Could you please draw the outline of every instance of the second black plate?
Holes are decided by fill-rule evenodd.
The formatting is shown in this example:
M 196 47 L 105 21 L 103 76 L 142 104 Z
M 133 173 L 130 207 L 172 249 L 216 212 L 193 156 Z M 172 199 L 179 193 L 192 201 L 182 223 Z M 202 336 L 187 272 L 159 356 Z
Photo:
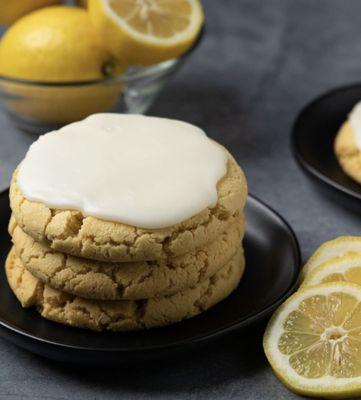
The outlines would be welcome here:
M 201 315 L 168 327 L 138 332 L 114 333 L 107 332 L 99 333 L 64 326 L 44 319 L 34 309 L 23 309 L 9 288 L 2 268 L 0 271 L 0 335 L 20 346 L 40 355 L 63 361 L 104 364 L 147 359 L 153 355 L 157 356 L 203 343 L 233 330 L 241 328 L 269 314 L 296 286 L 300 261 L 298 243 L 291 229 L 281 217 L 265 205 L 253 197 L 249 197 L 245 211 L 246 223 L 246 233 L 244 243 L 246 258 L 246 272 L 237 290 L 227 299 Z M 7 192 L 0 194 L 0 265 L 4 264 L 6 255 L 11 245 L 7 230 L 7 226 L 10 215 Z
M 342 87 L 324 94 L 313 101 L 303 109 L 296 120 L 293 129 L 293 145 L 294 155 L 304 169 L 319 180 L 333 188 L 361 201 L 361 186 L 346 175 L 342 170 L 334 154 L 333 145 L 335 137 L 341 125 L 346 119 L 348 114 L 356 103 L 361 100 L 361 84 Z

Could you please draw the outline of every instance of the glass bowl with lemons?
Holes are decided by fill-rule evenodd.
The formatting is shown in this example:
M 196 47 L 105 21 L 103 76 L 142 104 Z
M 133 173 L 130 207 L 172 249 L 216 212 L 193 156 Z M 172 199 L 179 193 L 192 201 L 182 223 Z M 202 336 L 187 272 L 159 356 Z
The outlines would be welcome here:
M 83 6 L 53 5 L 55 0 L 47 0 L 52 5 L 26 13 L 12 21 L 2 21 L 0 9 L 0 23 L 5 22 L 9 26 L 0 40 L 0 100 L 3 108 L 14 123 L 23 130 L 38 133 L 45 132 L 84 118 L 92 113 L 111 112 L 145 113 L 170 77 L 182 64 L 198 44 L 203 34 L 204 14 L 199 0 L 91 0 L 79 2 Z M 24 5 L 32 0 L 17 3 Z

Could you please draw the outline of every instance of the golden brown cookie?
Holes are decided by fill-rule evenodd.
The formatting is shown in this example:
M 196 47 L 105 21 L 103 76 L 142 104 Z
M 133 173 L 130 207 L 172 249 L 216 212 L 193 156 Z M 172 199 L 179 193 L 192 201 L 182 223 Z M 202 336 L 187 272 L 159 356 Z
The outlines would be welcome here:
M 353 129 L 349 121 L 346 121 L 341 127 L 336 137 L 334 145 L 334 150 L 337 158 L 341 167 L 345 173 L 359 183 L 361 183 L 361 151 L 356 144 L 356 142 Z
M 80 297 L 104 300 L 111 300 L 128 299 L 135 300 L 174 294 L 189 287 L 194 286 L 213 275 L 231 259 L 240 247 L 244 231 L 243 223 L 234 224 L 217 239 L 203 248 L 172 259 L 156 261 L 148 261 L 121 263 L 108 263 L 71 256 L 53 250 L 45 244 L 39 243 L 27 234 L 11 219 L 9 227 L 16 253 L 24 266 L 32 275 L 54 288 Z
M 52 209 L 41 203 L 28 200 L 24 198 L 17 185 L 15 171 L 10 190 L 10 201 L 13 214 L 19 226 L 37 241 L 47 243 L 53 250 L 81 257 L 103 261 L 116 262 L 155 260 L 176 257 L 202 247 L 216 239 L 230 226 L 241 219 L 242 214 L 247 194 L 247 183 L 242 171 L 233 158 L 229 154 L 228 170 L 226 174 L 219 182 L 217 186 L 218 194 L 218 204 L 213 208 L 207 208 L 191 218 L 183 222 L 167 228 L 157 229 L 144 229 L 116 222 L 107 221 L 84 215 L 80 211 Z
M 228 296 L 237 286 L 244 270 L 244 258 L 240 249 L 230 262 L 213 276 L 194 287 L 173 295 L 144 300 L 133 301 L 129 300 L 107 301 L 85 299 L 64 293 L 45 285 L 26 270 L 12 249 L 8 256 L 5 267 L 9 284 L 11 288 L 23 307 L 36 306 L 43 317 L 66 325 L 99 331 L 104 330 L 121 331 L 136 330 L 167 325 L 192 317 L 208 309 Z

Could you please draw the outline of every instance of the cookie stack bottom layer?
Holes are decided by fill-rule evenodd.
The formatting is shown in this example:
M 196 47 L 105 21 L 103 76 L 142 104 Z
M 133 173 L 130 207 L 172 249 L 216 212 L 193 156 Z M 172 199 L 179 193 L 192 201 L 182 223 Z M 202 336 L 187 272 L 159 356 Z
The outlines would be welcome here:
M 43 317 L 66 325 L 99 331 L 103 330 L 122 331 L 136 330 L 162 326 L 192 317 L 208 309 L 228 296 L 237 286 L 243 274 L 245 262 L 242 248 L 239 248 L 231 260 L 214 275 L 195 286 L 170 296 L 158 297 L 145 300 L 131 301 L 132 300 L 103 301 L 86 299 L 65 293 L 52 288 L 36 278 L 26 270 L 13 249 L 9 253 L 5 266 L 9 285 L 18 299 L 24 307 L 36 306 Z

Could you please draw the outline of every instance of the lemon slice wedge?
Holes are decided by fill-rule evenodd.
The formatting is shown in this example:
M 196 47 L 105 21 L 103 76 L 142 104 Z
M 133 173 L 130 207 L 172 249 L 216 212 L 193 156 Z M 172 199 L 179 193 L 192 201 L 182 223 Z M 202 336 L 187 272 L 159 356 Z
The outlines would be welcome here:
M 342 282 L 335 282 L 309 287 L 294 294 L 275 312 L 268 325 L 265 333 L 263 345 L 267 357 L 274 371 L 281 381 L 293 391 L 300 394 L 327 398 L 356 396 L 361 394 L 361 287 L 352 283 Z
M 305 278 L 308 273 L 320 265 L 336 257 L 342 257 L 348 254 L 357 253 L 361 254 L 361 237 L 353 236 L 342 236 L 333 240 L 326 242 L 320 246 L 310 258 L 306 264 L 303 268 L 301 272 L 301 281 Z
M 359 254 L 350 254 L 343 257 L 337 257 L 318 266 L 307 274 L 300 288 L 331 282 L 344 281 L 361 285 L 361 253 Z
M 189 49 L 199 33 L 204 21 L 203 9 L 199 0 L 88 0 L 88 9 L 94 23 L 102 34 L 105 44 L 113 56 L 127 64 L 136 65 L 148 65 L 158 63 L 165 60 L 177 57 Z

